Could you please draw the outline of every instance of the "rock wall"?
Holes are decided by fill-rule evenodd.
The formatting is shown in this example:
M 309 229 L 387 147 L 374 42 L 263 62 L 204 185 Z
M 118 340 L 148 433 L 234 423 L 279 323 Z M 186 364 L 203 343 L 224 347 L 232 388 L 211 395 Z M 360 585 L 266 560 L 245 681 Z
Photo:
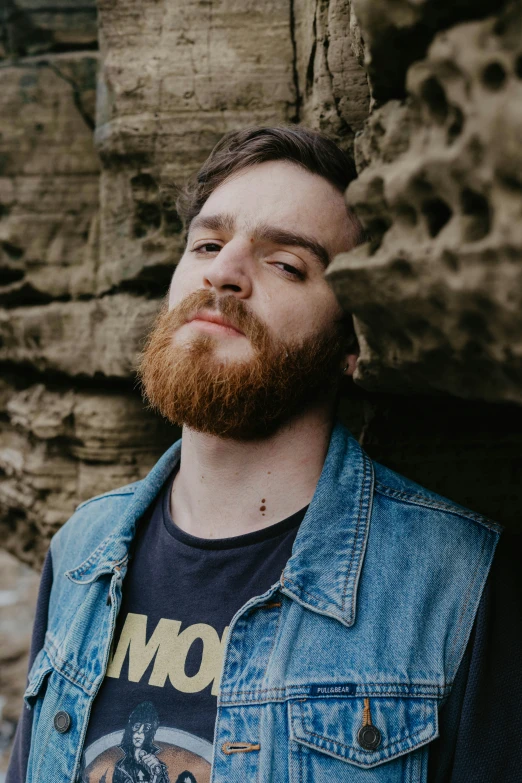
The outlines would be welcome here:
M 436 35 L 424 59 L 411 65 L 406 75 L 407 101 L 391 101 L 376 109 L 356 144 L 359 175 L 346 194 L 371 236 L 371 241 L 354 252 L 338 258 L 329 273 L 343 305 L 357 315 L 361 352 L 356 379 L 367 389 L 400 393 L 447 392 L 458 397 L 522 403 L 522 7 L 519 3 L 486 20 L 463 23 Z
M 174 206 L 179 185 L 199 166 L 224 132 L 247 125 L 302 121 L 330 132 L 346 148 L 350 148 L 368 113 L 369 95 L 366 75 L 350 46 L 350 5 L 343 0 L 273 0 L 238 4 L 230 0 L 196 5 L 154 0 L 99 0 L 97 19 L 94 4 L 67 0 L 48 6 L 41 0 L 11 0 L 3 12 L 0 58 L 0 347 L 0 525 L 3 546 L 30 565 L 39 566 L 51 536 L 83 499 L 143 476 L 178 433 L 145 411 L 135 388 L 134 365 L 147 328 L 156 313 L 182 249 L 181 223 Z
M 522 156 L 522 4 L 462 0 L 456 3 L 353 0 L 358 22 L 352 41 L 369 74 L 373 109 L 354 145 L 359 178 L 348 188 L 347 201 L 358 213 L 370 240 L 352 252 L 338 256 L 327 273 L 343 307 L 354 314 L 361 352 L 354 381 L 368 392 L 363 403 L 363 423 L 360 439 L 371 455 L 425 485 L 520 531 L 522 462 L 520 455 L 522 384 Z

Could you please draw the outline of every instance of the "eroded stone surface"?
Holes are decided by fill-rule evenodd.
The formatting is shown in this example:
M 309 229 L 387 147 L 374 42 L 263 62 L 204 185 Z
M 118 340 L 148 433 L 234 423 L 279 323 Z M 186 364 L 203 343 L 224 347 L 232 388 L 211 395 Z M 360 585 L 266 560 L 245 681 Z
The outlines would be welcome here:
M 241 4 L 227 0 L 207 5 L 147 2 L 102 0 L 99 4 L 101 45 L 103 60 L 98 97 L 97 145 L 103 161 L 101 185 L 100 259 L 99 278 L 100 291 L 122 284 L 148 286 L 154 291 L 168 279 L 173 261 L 178 259 L 182 249 L 181 224 L 174 208 L 177 188 L 201 163 L 225 131 L 249 125 L 289 121 L 295 116 L 296 106 L 289 0 L 274 0 L 261 4 L 252 0 Z
M 436 0 L 393 0 L 353 0 L 354 11 L 360 29 L 354 28 L 352 38 L 356 49 L 364 49 L 364 60 L 372 87 L 372 95 L 378 102 L 403 97 L 405 93 L 405 75 L 409 66 L 424 56 L 428 46 L 437 32 L 463 21 L 482 18 L 490 14 L 498 12 L 503 4 L 502 0 L 458 0 L 451 2 Z
M 323 131 L 335 139 L 342 148 L 352 151 L 355 132 L 359 131 L 368 115 L 369 105 L 369 92 L 367 76 L 358 59 L 358 52 L 352 47 L 352 41 L 356 40 L 355 22 L 351 13 L 351 4 L 345 0 L 298 0 L 294 3 L 296 54 L 296 77 L 299 93 L 300 120 L 303 124 Z
M 38 0 L 3 0 L 0 12 L 0 57 L 24 57 L 44 53 L 78 49 L 89 49 L 96 48 L 97 42 L 96 8 L 95 0 Z
M 465 24 L 437 36 L 426 60 L 413 66 L 407 75 L 411 101 L 405 106 L 391 104 L 375 112 L 358 146 L 362 175 L 348 189 L 348 198 L 373 238 L 370 242 L 336 260 L 328 273 L 345 307 L 356 314 L 361 351 L 356 378 L 365 388 L 409 393 L 432 390 L 488 400 L 522 402 L 522 183 L 522 89 L 521 68 L 522 10 L 515 6 L 501 18 Z
M 51 300 L 56 297 L 87 295 L 95 291 L 96 256 L 92 251 L 95 236 L 95 218 L 98 207 L 99 162 L 92 140 L 97 59 L 95 54 L 78 53 L 69 55 L 50 55 L 0 67 L 0 115 L 3 119 L 0 137 L 0 306 Z
M 56 302 L 46 305 L 18 308 L 0 312 L 0 361 L 32 365 L 40 371 L 56 371 L 72 376 L 93 376 L 97 374 L 110 377 L 133 378 L 138 353 L 141 349 L 145 336 L 160 305 L 159 300 L 151 300 L 127 294 L 117 294 L 113 296 L 73 302 Z
M 161 454 L 179 436 L 175 429 L 144 410 L 143 404 L 138 395 L 102 392 L 95 389 L 81 391 L 50 389 L 39 383 L 18 391 L 4 382 L 2 390 L 4 413 L 0 427 L 0 510 L 3 522 L 3 546 L 22 560 L 34 566 L 39 566 L 52 534 L 64 523 L 81 501 L 143 477 Z

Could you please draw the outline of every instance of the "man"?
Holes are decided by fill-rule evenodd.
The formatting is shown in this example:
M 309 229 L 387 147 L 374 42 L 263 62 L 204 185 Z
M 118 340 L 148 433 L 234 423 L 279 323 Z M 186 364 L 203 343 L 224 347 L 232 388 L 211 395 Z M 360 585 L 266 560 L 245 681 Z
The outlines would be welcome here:
M 131 714 L 120 747 L 125 755 L 116 765 L 112 780 L 116 783 L 138 783 L 146 781 L 148 783 L 170 783 L 168 774 L 165 765 L 156 758 L 156 754 L 160 749 L 153 742 L 159 723 L 158 715 L 154 706 L 151 702 L 145 702 L 138 705 Z
M 354 174 L 351 162 L 329 139 L 303 128 L 253 128 L 227 135 L 217 146 L 179 204 L 188 231 L 186 249 L 174 273 L 167 300 L 142 355 L 140 374 L 149 403 L 183 429 L 182 439 L 163 456 L 146 479 L 83 503 L 54 539 L 43 576 L 24 714 L 20 724 L 7 783 L 58 783 L 75 780 L 80 767 L 89 783 L 107 780 L 122 761 L 121 737 L 131 706 L 148 700 L 158 714 L 157 755 L 171 781 L 182 775 L 212 782 L 369 783 L 490 783 L 520 780 L 519 721 L 512 696 L 520 686 L 520 667 L 502 671 L 503 656 L 515 654 L 517 637 L 501 608 L 514 594 L 498 589 L 498 574 L 509 579 L 496 550 L 500 527 L 373 462 L 334 417 L 341 380 L 353 373 L 358 353 L 353 331 L 323 275 L 332 256 L 361 242 L 360 224 L 345 206 L 343 192 Z

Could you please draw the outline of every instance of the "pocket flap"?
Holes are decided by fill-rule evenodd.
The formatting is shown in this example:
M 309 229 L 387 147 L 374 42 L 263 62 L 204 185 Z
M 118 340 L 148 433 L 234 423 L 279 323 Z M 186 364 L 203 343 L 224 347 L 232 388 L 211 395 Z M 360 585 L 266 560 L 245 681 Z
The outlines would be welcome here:
M 364 724 L 364 698 L 350 698 L 306 699 L 289 702 L 291 738 L 301 744 L 364 768 L 370 768 L 409 752 L 433 740 L 438 734 L 437 699 L 392 697 L 370 697 L 371 724 L 378 730 L 379 740 L 375 749 L 366 749 L 359 743 L 359 732 Z
M 24 695 L 24 699 L 28 706 L 32 707 L 32 701 L 38 694 L 47 676 L 53 669 L 49 657 L 43 648 L 37 655 L 29 672 L 28 679 L 28 684 Z

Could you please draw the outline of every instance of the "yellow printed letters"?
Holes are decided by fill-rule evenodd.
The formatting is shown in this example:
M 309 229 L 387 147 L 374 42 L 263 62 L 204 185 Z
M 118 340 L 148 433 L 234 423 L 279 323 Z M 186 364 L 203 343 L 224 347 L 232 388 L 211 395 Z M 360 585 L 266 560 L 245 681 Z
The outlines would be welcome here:
M 106 676 L 119 678 L 125 658 L 128 653 L 128 679 L 133 682 L 140 681 L 153 659 L 154 665 L 149 681 L 149 685 L 163 687 L 168 677 L 174 688 L 185 693 L 195 693 L 201 691 L 212 683 L 212 694 L 217 696 L 227 630 L 226 627 L 221 640 L 213 626 L 201 623 L 189 626 L 180 633 L 181 622 L 162 618 L 147 642 L 147 616 L 128 612 L 117 647 L 107 669 Z M 199 671 L 192 676 L 187 676 L 185 669 L 186 658 L 192 645 L 197 639 L 201 639 L 203 646 L 202 656 Z

